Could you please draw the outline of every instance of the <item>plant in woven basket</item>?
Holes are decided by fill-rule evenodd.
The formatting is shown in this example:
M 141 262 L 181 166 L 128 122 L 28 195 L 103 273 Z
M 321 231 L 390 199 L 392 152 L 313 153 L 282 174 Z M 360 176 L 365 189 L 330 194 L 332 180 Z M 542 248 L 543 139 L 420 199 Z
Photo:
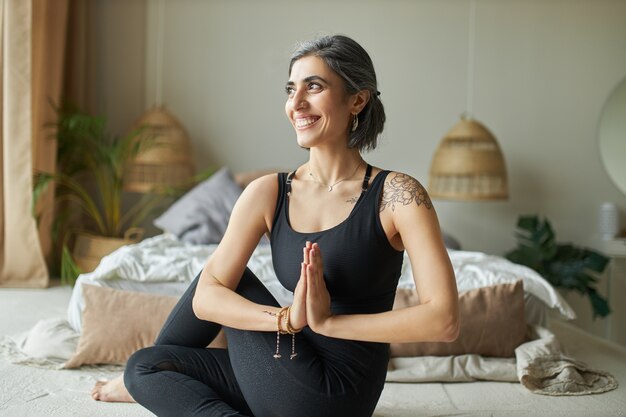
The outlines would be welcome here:
M 35 173 L 33 194 L 35 202 L 46 188 L 54 182 L 55 188 L 55 216 L 52 229 L 53 241 L 62 242 L 57 251 L 61 253 L 60 272 L 62 281 L 72 283 L 81 271 L 73 261 L 67 246 L 68 237 L 80 230 L 89 232 L 95 235 L 110 238 L 122 238 L 151 214 L 163 199 L 163 194 L 146 193 L 129 207 L 124 208 L 122 203 L 124 175 L 126 165 L 141 152 L 154 145 L 151 135 L 142 134 L 141 128 L 120 137 L 110 136 L 105 130 L 105 118 L 90 115 L 69 104 L 65 104 L 57 109 L 58 119 L 57 123 L 48 125 L 53 128 L 58 147 L 56 173 Z M 85 222 L 79 227 L 73 226 L 77 213 L 83 214 Z
M 573 290 L 588 297 L 592 308 L 594 320 L 598 316 L 604 317 L 611 313 L 608 301 L 598 293 L 595 286 L 598 279 L 594 275 L 602 273 L 608 264 L 609 259 L 590 249 L 577 247 L 570 244 L 561 244 L 556 242 L 554 232 L 550 223 L 547 219 L 541 219 L 535 215 L 518 217 L 516 237 L 518 246 L 504 256 L 510 261 L 530 267 L 539 273 L 554 286 L 566 290 Z

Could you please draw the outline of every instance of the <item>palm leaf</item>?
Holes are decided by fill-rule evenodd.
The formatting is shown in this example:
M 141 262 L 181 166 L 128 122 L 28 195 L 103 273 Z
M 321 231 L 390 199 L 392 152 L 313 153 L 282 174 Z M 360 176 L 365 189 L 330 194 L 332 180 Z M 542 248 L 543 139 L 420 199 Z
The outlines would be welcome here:
M 72 257 L 71 253 L 66 245 L 64 244 L 62 249 L 62 253 L 60 275 L 62 285 L 74 285 L 78 276 L 82 273 L 81 269 L 77 266 Z
M 505 254 L 506 258 L 513 262 L 527 266 L 535 270 L 553 285 L 568 290 L 573 290 L 589 297 L 593 310 L 593 317 L 599 316 L 604 317 L 610 313 L 610 308 L 607 300 L 598 294 L 595 286 L 598 280 L 592 273 L 602 273 L 608 263 L 609 259 L 594 251 L 569 244 L 558 244 L 550 222 L 546 219 L 541 220 L 538 216 L 520 216 L 517 223 L 518 229 L 515 234 L 517 241 L 517 247 Z

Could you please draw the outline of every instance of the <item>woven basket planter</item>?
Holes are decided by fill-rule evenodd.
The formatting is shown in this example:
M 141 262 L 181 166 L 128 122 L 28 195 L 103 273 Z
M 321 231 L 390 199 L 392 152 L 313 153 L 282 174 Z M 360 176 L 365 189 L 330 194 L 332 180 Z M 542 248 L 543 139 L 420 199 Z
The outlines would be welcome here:
M 92 272 L 98 265 L 103 257 L 111 253 L 124 245 L 133 244 L 140 241 L 144 233 L 143 229 L 137 228 L 131 228 L 126 233 L 124 238 L 119 238 L 105 237 L 83 232 L 77 233 L 76 239 L 72 253 L 73 260 L 83 273 Z

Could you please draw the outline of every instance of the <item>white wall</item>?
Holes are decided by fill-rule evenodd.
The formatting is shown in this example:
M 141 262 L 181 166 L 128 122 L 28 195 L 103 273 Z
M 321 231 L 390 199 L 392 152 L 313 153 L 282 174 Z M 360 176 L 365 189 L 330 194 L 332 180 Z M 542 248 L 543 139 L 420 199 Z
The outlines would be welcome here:
M 165 0 L 163 94 L 165 104 L 186 127 L 193 141 L 197 166 L 226 165 L 237 171 L 271 167 L 290 169 L 305 160 L 307 153 L 296 146 L 295 136 L 283 112 L 288 59 L 296 41 L 309 39 L 319 34 L 346 33 L 360 42 L 373 57 L 388 118 L 379 148 L 365 158 L 372 163 L 411 174 L 427 185 L 430 160 L 441 137 L 454 125 L 465 108 L 467 87 L 469 0 L 391 0 L 347 1 Z M 473 114 L 496 135 L 505 155 L 510 179 L 510 200 L 502 202 L 435 202 L 443 228 L 457 236 L 465 248 L 501 254 L 514 246 L 513 231 L 518 214 L 541 213 L 553 222 L 559 240 L 589 246 L 596 234 L 598 205 L 604 201 L 616 201 L 622 212 L 622 224 L 626 225 L 626 198 L 611 182 L 600 161 L 596 133 L 600 111 L 611 90 L 626 74 L 626 0 L 477 0 Z M 107 84 L 99 86 L 106 115 L 119 122 L 139 116 L 137 101 L 142 94 L 145 109 L 155 102 L 156 2 L 137 0 L 130 2 L 145 10 L 146 23 L 142 26 L 128 19 L 109 27 L 105 12 L 101 17 L 103 28 L 114 27 L 120 40 L 145 36 L 145 56 L 121 63 L 145 67 L 145 78 L 116 72 L 101 80 Z M 138 47 L 119 40 L 120 55 Z M 120 7 L 121 1 L 101 2 L 105 8 Z M 119 42 L 110 29 L 109 42 Z M 120 60 L 107 53 L 105 60 Z
M 94 96 L 97 115 L 106 116 L 111 133 L 120 134 L 126 133 L 135 121 L 145 109 L 145 80 L 146 20 L 146 0 L 93 0 L 92 17 L 95 27 L 94 34 L 96 51 Z

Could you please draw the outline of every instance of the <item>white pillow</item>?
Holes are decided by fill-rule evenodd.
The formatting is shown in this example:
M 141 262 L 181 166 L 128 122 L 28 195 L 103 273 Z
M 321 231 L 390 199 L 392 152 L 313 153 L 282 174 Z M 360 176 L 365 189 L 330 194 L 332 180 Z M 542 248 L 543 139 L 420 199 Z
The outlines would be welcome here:
M 209 178 L 196 186 L 180 198 L 160 216 L 153 222 L 155 226 L 178 237 L 181 241 L 196 244 L 204 244 L 219 243 L 224 235 L 232 209 L 242 190 L 241 186 L 235 182 L 228 168 L 222 168 Z
M 23 353 L 33 358 L 49 358 L 67 360 L 74 354 L 79 340 L 79 334 L 71 328 L 66 320 L 54 318 L 41 320 L 27 333 L 21 335 L 17 338 L 16 343 Z

